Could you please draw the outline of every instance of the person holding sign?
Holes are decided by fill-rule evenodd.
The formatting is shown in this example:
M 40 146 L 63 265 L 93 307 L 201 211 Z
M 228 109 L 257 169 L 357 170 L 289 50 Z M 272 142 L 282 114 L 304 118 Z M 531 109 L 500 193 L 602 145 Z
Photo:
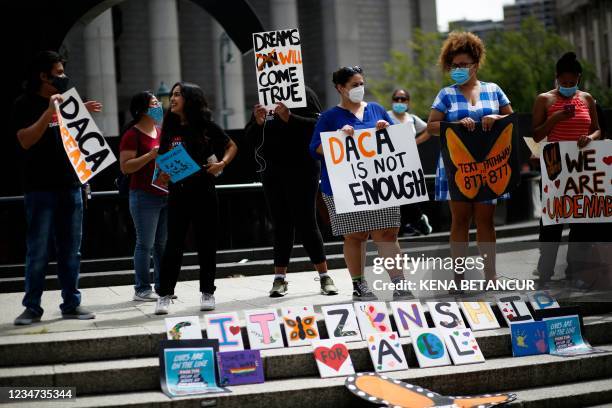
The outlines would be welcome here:
M 317 95 L 312 89 L 306 87 L 306 107 L 289 109 L 282 103 L 278 103 L 273 116 L 268 118 L 265 107 L 259 104 L 255 105 L 250 123 L 246 127 L 246 135 L 257 146 L 263 147 L 262 166 L 262 181 L 273 227 L 274 257 L 275 278 L 269 297 L 281 297 L 287 293 L 288 284 L 286 280 L 287 268 L 293 247 L 295 230 L 299 231 L 305 249 L 319 274 L 321 294 L 334 295 L 339 292 L 328 272 L 322 237 L 316 221 L 316 203 L 320 174 L 320 164 L 311 157 L 308 151 L 308 145 L 321 108 Z
M 505 117 L 513 112 L 509 99 L 497 84 L 477 80 L 477 74 L 485 59 L 485 47 L 480 38 L 471 32 L 460 32 L 454 31 L 449 34 L 442 47 L 439 62 L 443 70 L 449 73 L 455 83 L 440 90 L 433 103 L 428 122 L 428 131 L 434 135 L 440 135 L 441 121 L 459 123 L 471 132 L 479 125 L 485 131 L 491 130 L 495 121 Z M 435 188 L 437 201 L 448 200 L 452 216 L 450 236 L 451 252 L 454 258 L 467 256 L 469 237 L 469 229 L 472 219 L 476 222 L 478 246 L 484 261 L 485 278 L 491 280 L 496 279 L 495 262 L 495 246 L 496 236 L 494 222 L 496 200 L 509 198 L 509 193 L 492 200 L 478 202 L 470 201 L 456 201 L 450 199 L 447 178 L 441 153 L 438 163 Z M 462 278 L 462 274 L 455 273 L 455 280 L 459 282 Z
M 160 272 L 160 284 L 155 314 L 167 314 L 181 268 L 185 240 L 190 224 L 194 230 L 200 268 L 200 310 L 211 310 L 215 309 L 214 286 L 216 267 L 218 209 L 215 178 L 236 155 L 237 146 L 218 125 L 212 121 L 210 111 L 202 89 L 194 83 L 178 82 L 171 88 L 170 109 L 164 116 L 160 153 L 165 153 L 181 145 L 190 157 L 203 169 L 175 183 L 170 181 L 168 203 L 168 238 L 162 261 Z M 217 160 L 215 152 L 223 151 L 222 160 Z
M 556 88 L 541 94 L 536 99 L 533 111 L 533 140 L 539 142 L 546 138 L 548 142 L 576 142 L 579 148 L 585 147 L 593 140 L 600 139 L 601 135 L 599 125 L 595 100 L 589 93 L 579 90 L 578 85 L 582 72 L 582 67 L 574 52 L 567 52 L 556 62 Z M 539 283 L 543 287 L 553 274 L 559 245 L 562 236 L 563 224 L 544 226 L 540 219 L 540 257 L 536 272 L 540 276 Z M 574 279 L 575 260 L 581 251 L 575 242 L 590 241 L 595 226 L 591 224 L 570 224 L 569 246 L 567 257 L 568 266 L 566 270 L 567 279 Z
M 163 118 L 163 109 L 154 94 L 148 90 L 132 96 L 130 110 L 133 119 L 127 126 L 120 143 L 120 166 L 122 173 L 130 176 L 129 207 L 136 233 L 136 243 L 134 252 L 135 292 L 133 299 L 137 301 L 156 301 L 157 297 L 151 289 L 149 275 L 151 254 L 153 250 L 153 258 L 155 282 L 155 288 L 159 291 L 159 272 L 167 236 L 167 192 L 153 185 L 152 181 L 155 169 L 155 160 L 160 145 L 161 133 L 159 127 Z
M 416 144 L 418 145 L 427 141 L 431 136 L 427 131 L 427 123 L 417 116 L 409 112 L 410 95 L 406 89 L 396 89 L 392 94 L 392 110 L 387 112 L 393 121 L 393 124 L 407 123 L 414 128 L 416 139 Z M 429 235 L 432 231 L 428 218 L 422 211 L 419 205 L 415 204 L 405 205 L 401 206 L 402 224 L 406 230 L 412 230 L 413 234 Z M 403 223 L 408 222 L 408 224 Z
M 346 264 L 353 281 L 353 299 L 357 301 L 377 299 L 375 295 L 371 292 L 363 276 L 363 270 L 365 266 L 365 244 L 370 235 L 377 244 L 380 256 L 393 258 L 400 251 L 397 239 L 400 223 L 400 210 L 398 206 L 356 212 L 336 213 L 333 194 L 325 162 L 321 138 L 321 132 L 341 130 L 348 136 L 352 136 L 356 129 L 376 128 L 378 130 L 388 127 L 392 120 L 383 107 L 376 103 L 363 101 L 365 90 L 363 72 L 360 66 L 353 67 L 343 67 L 334 72 L 332 80 L 341 99 L 338 105 L 322 113 L 315 128 L 310 145 L 311 155 L 322 162 L 322 168 L 320 189 L 329 213 L 333 235 L 344 237 L 344 254 Z M 395 282 L 404 279 L 400 271 L 395 271 L 391 279 Z M 407 296 L 409 292 L 396 290 L 395 296 Z
M 24 200 L 27 229 L 26 233 L 25 294 L 22 304 L 27 309 L 13 321 L 17 325 L 26 325 L 40 321 L 42 314 L 41 299 L 45 284 L 45 275 L 48 263 L 48 249 L 50 242 L 54 240 L 57 260 L 57 273 L 62 289 L 63 302 L 60 307 L 64 319 L 93 319 L 95 315 L 81 307 L 81 294 L 78 287 L 82 230 L 83 206 L 80 183 L 64 150 L 60 133 L 55 103 L 63 101 L 60 94 L 68 90 L 68 78 L 64 72 L 64 59 L 55 51 L 45 51 L 38 54 L 32 63 L 25 93 L 15 101 L 12 118 L 15 133 L 21 149 L 24 165 Z M 101 112 L 101 104 L 95 101 L 85 102 L 85 107 L 91 112 Z

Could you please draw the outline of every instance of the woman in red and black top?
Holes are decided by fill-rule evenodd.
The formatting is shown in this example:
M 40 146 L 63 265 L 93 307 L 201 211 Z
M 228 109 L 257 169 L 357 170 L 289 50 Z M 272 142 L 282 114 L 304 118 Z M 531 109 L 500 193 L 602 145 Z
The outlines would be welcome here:
M 130 175 L 129 208 L 133 219 L 136 235 L 136 243 L 134 252 L 135 292 L 133 299 L 137 301 L 154 301 L 158 298 L 152 291 L 149 277 L 151 253 L 153 255 L 155 280 L 155 289 L 159 290 L 159 273 L 161 261 L 165 246 L 167 234 L 167 192 L 159 189 L 151 185 L 155 166 L 155 162 L 161 139 L 159 125 L 163 117 L 163 110 L 155 96 L 149 90 L 134 95 L 130 104 L 130 110 L 133 120 L 127 126 L 121 140 L 120 148 L 120 166 L 122 173 Z
M 601 134 L 599 127 L 595 100 L 589 93 L 579 90 L 578 85 L 583 70 L 574 52 L 568 52 L 559 59 L 556 65 L 556 74 L 557 88 L 539 95 L 535 101 L 533 113 L 533 138 L 537 143 L 546 138 L 548 142 L 576 142 L 579 148 L 585 147 L 593 140 L 599 139 Z M 545 228 L 540 220 L 540 257 L 536 273 L 540 275 L 540 285 L 543 286 L 553 275 L 559 243 L 562 235 L 563 224 L 547 226 Z M 569 241 L 573 243 L 590 241 L 588 233 L 585 229 L 589 224 L 570 224 L 570 232 Z M 573 268 L 581 251 L 577 244 L 571 244 L 568 249 L 566 274 L 568 279 L 575 279 Z
M 172 87 L 170 102 L 170 109 L 164 117 L 160 153 L 164 153 L 181 144 L 194 161 L 200 165 L 203 169 L 176 183 L 169 183 L 168 222 L 168 239 L 162 262 L 156 314 L 167 314 L 181 268 L 185 239 L 191 223 L 194 229 L 200 269 L 201 310 L 213 310 L 215 306 L 214 293 L 215 289 L 216 257 L 217 244 L 216 240 L 218 219 L 217 198 L 214 179 L 234 157 L 237 151 L 236 145 L 219 126 L 212 122 L 210 110 L 201 88 L 194 84 L 179 82 Z M 225 151 L 221 160 L 210 160 L 216 151 Z

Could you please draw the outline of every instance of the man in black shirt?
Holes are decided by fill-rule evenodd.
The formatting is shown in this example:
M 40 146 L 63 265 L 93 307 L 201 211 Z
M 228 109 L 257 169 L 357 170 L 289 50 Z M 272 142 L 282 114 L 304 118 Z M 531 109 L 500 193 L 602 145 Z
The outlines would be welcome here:
M 60 94 L 68 90 L 68 79 L 64 73 L 64 61 L 57 52 L 45 51 L 37 55 L 32 64 L 26 90 L 14 103 L 12 119 L 15 133 L 21 148 L 24 170 L 24 201 L 27 226 L 26 239 L 25 282 L 25 295 L 22 303 L 26 310 L 14 320 L 16 325 L 26 325 L 39 321 L 43 313 L 41 302 L 48 260 L 48 247 L 50 242 L 55 242 L 58 276 L 62 289 L 63 302 L 60 307 L 64 319 L 94 319 L 94 314 L 80 307 L 81 297 L 78 287 L 83 208 L 80 184 L 64 150 L 60 134 L 54 103 L 63 101 Z M 89 111 L 101 111 L 101 103 L 90 101 L 85 104 Z

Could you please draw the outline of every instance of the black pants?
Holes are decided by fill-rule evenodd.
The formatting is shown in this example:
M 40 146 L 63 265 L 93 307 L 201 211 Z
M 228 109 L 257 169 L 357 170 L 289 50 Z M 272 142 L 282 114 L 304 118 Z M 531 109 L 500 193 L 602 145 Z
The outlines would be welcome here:
M 422 217 L 423 213 L 418 203 L 412 204 L 405 204 L 400 207 L 401 217 L 401 227 L 407 224 L 411 224 L 413 225 L 417 223 Z
M 297 229 L 301 236 L 303 245 L 313 264 L 318 264 L 326 260 L 321 234 L 316 221 L 316 199 L 320 174 L 319 166 L 310 165 L 299 170 L 280 168 L 269 168 L 263 173 L 262 180 L 266 199 L 273 227 L 274 265 L 278 267 L 286 267 L 289 262 L 293 246 L 295 230 Z
M 161 296 L 173 295 L 181 268 L 186 236 L 190 225 L 193 227 L 200 268 L 200 292 L 213 294 L 216 288 L 214 285 L 216 270 L 217 231 L 218 225 L 218 205 L 216 191 L 212 182 L 202 179 L 208 176 L 204 174 L 195 176 L 194 180 L 177 185 L 171 186 L 168 202 L 168 237 L 160 271 L 160 289 L 158 293 Z
M 575 279 L 577 274 L 582 268 L 588 260 L 584 258 L 590 253 L 589 249 L 592 244 L 588 241 L 593 241 L 589 231 L 591 224 L 569 224 L 570 232 L 568 242 L 566 278 L 571 279 Z M 539 234 L 540 256 L 538 263 L 538 270 L 540 274 L 540 279 L 547 282 L 554 274 L 554 269 L 559 245 L 561 241 L 564 224 L 545 226 L 544 227 L 540 219 L 540 230 Z

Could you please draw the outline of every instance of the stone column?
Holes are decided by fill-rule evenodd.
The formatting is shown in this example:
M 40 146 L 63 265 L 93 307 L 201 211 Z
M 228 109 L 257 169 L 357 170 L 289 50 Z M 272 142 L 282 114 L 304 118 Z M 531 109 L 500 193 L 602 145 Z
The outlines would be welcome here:
M 178 20 L 176 0 L 148 0 L 149 10 L 149 25 L 151 54 L 152 84 L 152 88 L 154 91 L 158 89 L 162 81 L 169 87 L 181 80 L 180 40 L 179 42 Z
M 296 28 L 298 27 L 298 23 L 297 0 L 270 0 L 271 26 L 267 27 L 271 30 Z
M 215 117 L 220 126 L 227 129 L 231 129 L 244 128 L 246 121 L 246 104 L 244 88 L 242 61 L 242 57 L 240 51 L 227 35 L 223 29 L 217 22 L 213 22 L 213 44 L 215 87 L 215 98 L 216 102 L 215 111 Z
M 84 28 L 85 67 L 86 93 L 82 96 L 92 100 L 97 100 L 103 104 L 103 112 L 91 114 L 105 136 L 119 136 L 116 80 L 114 50 L 113 27 L 111 9 L 108 9 L 93 20 Z

